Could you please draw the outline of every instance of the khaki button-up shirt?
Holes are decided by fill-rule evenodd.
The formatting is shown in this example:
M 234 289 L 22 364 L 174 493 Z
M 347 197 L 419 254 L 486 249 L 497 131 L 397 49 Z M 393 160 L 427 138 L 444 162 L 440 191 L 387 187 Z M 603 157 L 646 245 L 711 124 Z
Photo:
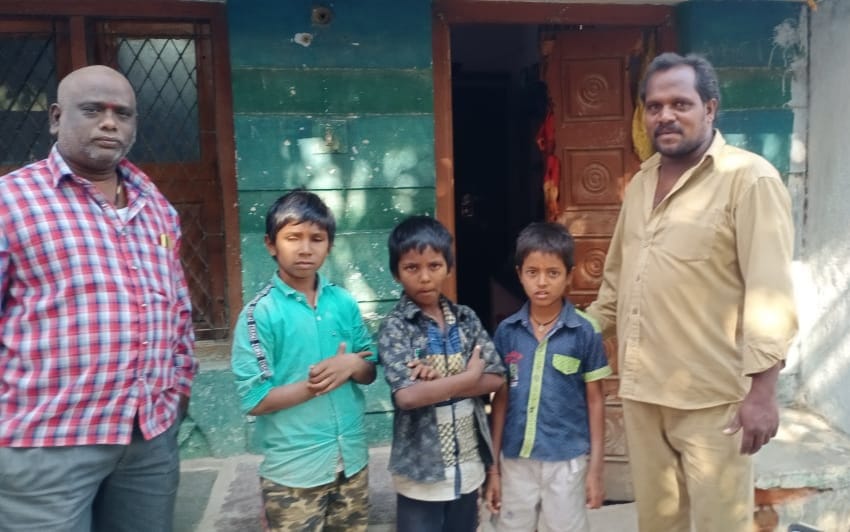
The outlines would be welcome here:
M 621 211 L 610 246 L 598 299 L 587 310 L 597 320 L 606 336 L 617 331 L 621 397 L 681 409 L 703 408 L 740 401 L 750 388 L 749 375 L 766 370 L 783 360 L 797 327 L 791 276 L 793 233 L 789 195 L 776 169 L 761 157 L 726 144 L 719 132 L 715 132 L 714 141 L 700 162 L 681 176 L 669 194 L 653 209 L 660 159 L 658 153 L 646 161 L 627 187 Z

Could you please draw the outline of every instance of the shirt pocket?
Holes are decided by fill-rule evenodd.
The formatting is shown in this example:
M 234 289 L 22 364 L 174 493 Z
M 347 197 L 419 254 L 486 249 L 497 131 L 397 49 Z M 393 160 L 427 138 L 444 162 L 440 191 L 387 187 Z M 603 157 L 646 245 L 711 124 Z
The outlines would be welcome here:
M 719 209 L 700 210 L 694 209 L 681 208 L 673 211 L 667 220 L 661 241 L 661 247 L 672 256 L 683 261 L 701 261 L 709 259 L 713 253 L 719 232 L 719 228 L 723 215 L 723 211 Z
M 573 375 L 577 373 L 580 367 L 580 359 L 571 356 L 559 354 L 554 354 L 552 360 L 552 366 L 561 373 L 567 375 Z

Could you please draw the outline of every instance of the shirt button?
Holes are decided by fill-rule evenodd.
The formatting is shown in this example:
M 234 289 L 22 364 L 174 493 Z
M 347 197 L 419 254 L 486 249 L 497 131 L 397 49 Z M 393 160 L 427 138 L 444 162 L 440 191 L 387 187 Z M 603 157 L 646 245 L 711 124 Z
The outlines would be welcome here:
M 641 246 L 644 248 L 650 247 L 649 246 L 649 241 L 644 240 L 644 241 L 641 242 Z
M 322 317 L 321 319 L 321 316 L 317 316 L 316 319 L 317 321 L 321 321 Z
M 147 308 L 147 304 L 146 303 L 142 303 L 141 306 L 143 308 Z
M 143 341 L 142 344 L 144 346 L 146 346 L 150 343 L 147 341 Z
M 634 315 L 638 314 L 638 310 L 637 308 L 633 308 L 631 312 Z

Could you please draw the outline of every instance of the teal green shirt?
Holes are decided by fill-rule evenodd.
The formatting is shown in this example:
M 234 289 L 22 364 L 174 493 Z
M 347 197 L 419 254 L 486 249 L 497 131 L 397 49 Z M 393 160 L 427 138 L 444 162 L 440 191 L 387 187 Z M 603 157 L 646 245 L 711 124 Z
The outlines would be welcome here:
M 335 355 L 341 342 L 346 342 L 346 352 L 375 351 L 356 302 L 348 292 L 320 277 L 316 309 L 310 307 L 304 294 L 293 289 L 276 276 L 242 311 L 234 331 L 231 363 L 243 412 L 249 412 L 276 386 L 294 383 L 307 379 L 310 366 Z M 285 486 L 300 488 L 319 486 L 334 481 L 341 460 L 347 478 L 367 466 L 368 450 L 364 425 L 365 403 L 363 392 L 355 382 L 350 380 L 337 389 L 290 408 L 257 417 L 256 428 L 263 447 L 264 457 L 259 472 L 262 477 Z

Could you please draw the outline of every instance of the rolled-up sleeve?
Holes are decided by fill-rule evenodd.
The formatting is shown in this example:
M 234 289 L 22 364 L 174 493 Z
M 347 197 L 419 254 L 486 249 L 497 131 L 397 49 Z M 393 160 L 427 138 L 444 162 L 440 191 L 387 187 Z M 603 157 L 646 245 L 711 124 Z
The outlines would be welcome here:
M 745 287 L 744 305 L 742 323 L 742 344 L 743 370 L 745 375 L 760 373 L 783 361 L 798 327 L 791 268 L 793 256 L 793 225 L 789 195 L 784 185 L 778 178 L 764 177 L 756 180 L 740 198 L 735 209 L 737 245 L 739 264 Z
M 192 305 L 188 287 L 185 278 L 183 267 L 180 261 L 180 247 L 181 241 L 178 235 L 173 252 L 173 279 L 176 284 L 177 304 L 176 302 L 177 335 L 172 348 L 177 378 L 177 390 L 181 395 L 189 396 L 191 392 L 191 386 L 199 365 L 194 353 L 194 327 L 192 317 Z M 179 235 L 179 225 L 175 234 Z

